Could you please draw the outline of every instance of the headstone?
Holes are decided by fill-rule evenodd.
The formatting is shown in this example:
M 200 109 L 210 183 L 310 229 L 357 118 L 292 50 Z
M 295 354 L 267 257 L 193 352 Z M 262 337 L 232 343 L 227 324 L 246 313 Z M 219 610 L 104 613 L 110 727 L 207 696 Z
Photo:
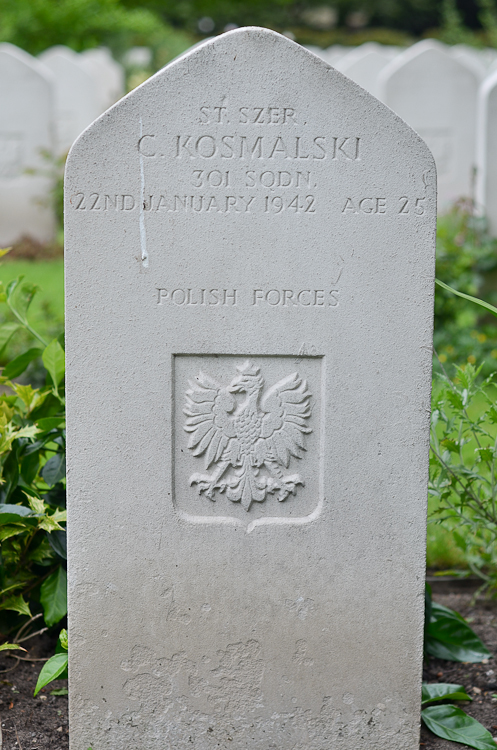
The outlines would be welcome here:
M 71 742 L 74 749 L 151 750 L 230 747 L 236 750 L 276 748 L 418 750 L 424 607 L 425 532 L 431 369 L 436 182 L 434 161 L 422 140 L 386 107 L 302 47 L 267 29 L 243 28 L 215 38 L 160 71 L 86 130 L 69 154 L 66 182 L 66 233 L 70 679 Z
M 389 63 L 380 73 L 380 98 L 422 136 L 431 149 L 437 165 L 439 206 L 443 211 L 455 200 L 473 195 L 473 182 L 475 163 L 476 102 L 479 82 L 475 74 L 452 56 L 442 44 L 433 40 L 426 40 L 414 45 Z
M 37 60 L 15 46 L 5 43 L 0 46 L 0 247 L 5 247 L 25 237 L 30 237 L 43 243 L 53 239 L 54 219 L 50 204 L 51 181 L 46 175 L 50 169 L 49 154 L 53 152 L 52 126 L 53 114 L 52 86 L 53 82 L 50 72 Z
M 146 69 L 151 65 L 153 56 L 151 47 L 140 46 L 136 46 L 128 49 L 123 57 L 123 61 L 126 66 L 130 68 Z
M 325 50 L 323 58 L 328 64 L 334 67 L 337 61 L 346 54 L 347 54 L 350 49 L 351 48 L 340 45 L 336 44 L 337 45 L 332 45 Z
M 81 65 L 79 55 L 67 47 L 58 46 L 48 50 L 39 57 L 43 64 L 50 69 L 53 74 L 55 83 L 54 89 L 55 95 L 55 124 L 56 146 L 58 153 L 66 153 L 80 133 L 95 119 L 103 112 L 99 105 L 97 84 L 92 76 Z
M 483 82 L 479 95 L 477 143 L 477 204 L 487 217 L 490 236 L 497 238 L 497 70 Z
M 83 68 L 94 78 L 99 90 L 99 105 L 102 112 L 106 110 L 121 98 L 125 92 L 125 76 L 123 67 L 113 58 L 110 52 L 106 47 L 87 50 L 81 54 Z
M 486 48 L 479 51 L 480 56 L 486 66 L 487 70 L 497 61 L 497 50 L 492 48 Z
M 488 67 L 485 63 L 483 56 L 479 54 L 477 50 L 473 50 L 465 45 L 456 45 L 451 51 L 452 56 L 472 71 L 479 82 L 485 77 Z
M 377 97 L 379 93 L 378 88 L 378 79 L 381 71 L 394 57 L 390 49 L 384 49 L 381 45 L 374 43 L 365 43 L 338 60 L 335 66 L 338 70 L 372 94 Z

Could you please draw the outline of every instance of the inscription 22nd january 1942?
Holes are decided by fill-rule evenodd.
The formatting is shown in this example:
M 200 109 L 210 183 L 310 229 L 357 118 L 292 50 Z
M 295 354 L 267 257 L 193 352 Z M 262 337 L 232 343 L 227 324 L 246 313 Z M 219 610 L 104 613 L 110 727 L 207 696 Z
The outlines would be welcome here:
M 282 502 L 291 494 L 296 494 L 298 484 L 304 486 L 304 481 L 299 473 L 284 475 L 282 468 L 288 468 L 293 458 L 301 459 L 305 453 L 305 435 L 313 430 L 307 425 L 311 412 L 310 403 L 311 395 L 304 380 L 295 372 L 281 379 L 262 396 L 265 381 L 258 366 L 249 360 L 237 367 L 238 373 L 226 388 L 201 370 L 187 391 L 184 412 L 186 416 L 184 428 L 190 435 L 188 446 L 194 457 L 204 457 L 205 471 L 212 467 L 212 473 L 193 473 L 189 478 L 190 485 L 196 485 L 199 493 L 214 501 L 216 492 L 226 493 L 229 500 L 240 504 L 248 512 L 253 502 L 263 503 L 269 494 L 277 493 L 277 499 Z M 235 394 L 246 394 L 239 402 Z

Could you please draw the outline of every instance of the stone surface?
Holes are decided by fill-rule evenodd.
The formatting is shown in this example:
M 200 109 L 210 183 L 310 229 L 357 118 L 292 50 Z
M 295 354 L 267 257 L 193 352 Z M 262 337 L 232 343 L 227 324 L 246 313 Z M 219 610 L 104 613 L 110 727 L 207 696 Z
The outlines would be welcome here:
M 423 599 L 431 365 L 436 182 L 434 162 L 423 141 L 385 106 L 308 51 L 274 32 L 246 27 L 218 37 L 169 65 L 96 121 L 78 140 L 69 155 L 66 183 L 66 245 L 71 749 L 76 750 L 254 749 L 417 750 L 424 607 Z
M 432 40 L 426 40 L 414 45 L 392 61 L 380 73 L 380 98 L 421 135 L 431 149 L 437 165 L 439 210 L 446 210 L 452 201 L 472 195 L 475 157 L 476 104 L 479 81 L 474 72 L 452 56 L 444 45 Z
M 80 133 L 95 119 L 100 115 L 102 111 L 98 97 L 98 89 L 95 80 L 81 65 L 81 57 L 71 49 L 62 46 L 58 46 L 48 50 L 39 57 L 43 64 L 50 69 L 54 77 L 55 119 L 55 134 L 56 146 L 58 153 L 66 153 Z
M 53 117 L 52 80 L 50 71 L 37 60 L 15 46 L 5 43 L 0 46 L 0 248 L 18 241 L 23 235 L 44 242 L 53 238 L 54 221 L 49 202 L 50 180 L 45 175 L 50 163 L 42 155 L 42 151 L 53 152 L 52 123 Z M 34 170 L 35 174 L 27 174 L 28 170 Z
M 477 204 L 480 210 L 487 216 L 489 230 L 492 237 L 497 237 L 497 70 L 487 78 L 483 84 L 479 93 L 477 143 L 478 147 L 477 154 Z

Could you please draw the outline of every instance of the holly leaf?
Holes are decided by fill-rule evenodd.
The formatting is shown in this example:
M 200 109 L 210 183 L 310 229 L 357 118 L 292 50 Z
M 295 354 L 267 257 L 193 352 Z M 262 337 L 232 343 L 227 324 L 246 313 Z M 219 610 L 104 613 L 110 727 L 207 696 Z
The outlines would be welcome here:
M 22 615 L 26 615 L 31 617 L 31 613 L 28 605 L 24 599 L 22 595 L 12 595 L 2 604 L 1 609 L 15 611 Z

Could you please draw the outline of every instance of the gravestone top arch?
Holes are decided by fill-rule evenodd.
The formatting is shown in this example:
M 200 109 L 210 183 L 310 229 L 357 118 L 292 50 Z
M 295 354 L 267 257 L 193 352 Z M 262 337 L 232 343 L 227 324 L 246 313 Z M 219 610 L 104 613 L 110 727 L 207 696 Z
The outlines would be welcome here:
M 408 750 L 417 748 L 423 635 L 425 526 L 430 398 L 436 178 L 433 158 L 419 135 L 373 97 L 302 47 L 267 29 L 245 28 L 222 35 L 179 58 L 110 109 L 81 135 L 69 154 L 66 181 L 66 266 L 71 750 L 174 747 L 201 750 L 226 743 L 235 750 L 273 747 Z
M 5 247 L 18 241 L 25 236 L 43 242 L 53 240 L 54 218 L 47 196 L 52 187 L 52 180 L 46 176 L 49 163 L 45 155 L 53 153 L 53 78 L 51 73 L 40 61 L 10 43 L 1 43 L 0 48 L 0 130 L 0 246 Z
M 433 153 L 437 165 L 439 206 L 443 210 L 447 209 L 455 200 L 472 195 L 475 163 L 475 146 L 477 95 L 480 81 L 478 75 L 451 52 L 449 47 L 435 40 L 427 39 L 415 44 L 400 54 L 380 71 L 378 83 L 379 97 L 412 127 L 426 141 Z

